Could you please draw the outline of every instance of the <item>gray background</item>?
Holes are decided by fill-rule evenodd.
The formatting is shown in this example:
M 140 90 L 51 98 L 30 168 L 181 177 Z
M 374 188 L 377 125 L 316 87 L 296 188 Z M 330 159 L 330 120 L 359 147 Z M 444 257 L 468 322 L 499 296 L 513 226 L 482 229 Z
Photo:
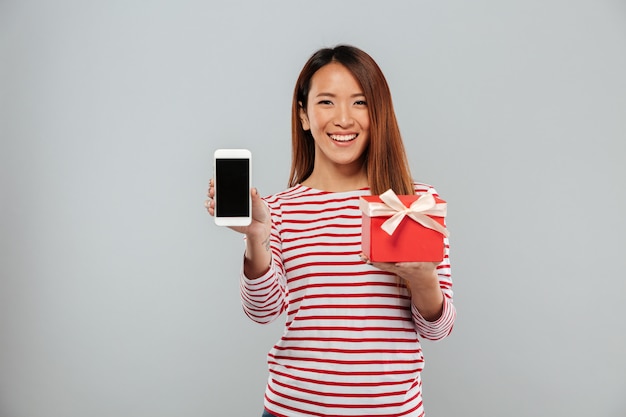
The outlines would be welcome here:
M 290 154 L 290 99 L 299 68 L 314 50 L 346 41 L 369 51 L 386 73 L 416 179 L 434 184 L 448 203 L 458 321 L 452 336 L 441 343 L 426 342 L 425 401 L 428 416 L 626 416 L 625 260 L 626 2 L 614 0 L 278 1 L 80 1 L 4 0 L 0 2 L 0 416 L 5 417 L 260 416 L 268 350 L 281 333 L 282 321 L 263 327 L 250 322 L 241 311 L 238 296 L 238 275 L 243 247 L 241 236 L 214 225 L 203 207 L 214 148 L 247 147 L 254 153 L 254 183 L 264 195 L 286 187 Z

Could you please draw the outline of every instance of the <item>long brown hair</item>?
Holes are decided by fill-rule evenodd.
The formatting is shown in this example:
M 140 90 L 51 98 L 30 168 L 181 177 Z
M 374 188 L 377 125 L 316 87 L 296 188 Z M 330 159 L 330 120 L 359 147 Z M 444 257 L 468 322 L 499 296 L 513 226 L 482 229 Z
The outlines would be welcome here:
M 292 159 L 289 186 L 293 186 L 306 180 L 312 174 L 315 157 L 315 147 L 310 131 L 306 131 L 301 127 L 300 108 L 306 110 L 311 78 L 322 67 L 332 62 L 340 63 L 350 71 L 361 85 L 367 102 L 370 120 L 370 141 L 365 153 L 365 161 L 371 194 L 380 194 L 391 188 L 398 194 L 415 194 L 413 183 L 405 150 L 393 107 L 391 95 L 387 82 L 381 70 L 374 60 L 365 52 L 355 47 L 347 45 L 340 45 L 333 48 L 323 48 L 314 53 L 304 66 L 297 80 L 294 92 L 292 106 Z

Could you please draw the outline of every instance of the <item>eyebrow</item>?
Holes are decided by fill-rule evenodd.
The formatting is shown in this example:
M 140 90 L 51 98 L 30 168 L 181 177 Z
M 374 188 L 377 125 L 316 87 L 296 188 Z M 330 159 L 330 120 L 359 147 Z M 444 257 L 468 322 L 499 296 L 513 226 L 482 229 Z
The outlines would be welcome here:
M 336 95 L 332 93 L 324 92 L 322 92 L 318 94 L 314 97 L 325 97 L 323 96 L 330 97 L 336 97 Z M 359 97 L 363 97 L 366 95 L 363 93 L 356 93 L 349 96 L 352 98 Z

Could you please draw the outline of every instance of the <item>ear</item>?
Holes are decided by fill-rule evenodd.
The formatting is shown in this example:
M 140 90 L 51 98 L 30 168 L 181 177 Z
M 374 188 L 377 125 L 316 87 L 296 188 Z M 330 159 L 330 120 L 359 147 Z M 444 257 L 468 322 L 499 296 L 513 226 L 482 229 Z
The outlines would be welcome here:
M 303 107 L 301 102 L 299 102 L 299 115 L 302 127 L 304 131 L 306 131 L 310 130 L 310 125 L 309 121 L 308 116 L 305 109 Z

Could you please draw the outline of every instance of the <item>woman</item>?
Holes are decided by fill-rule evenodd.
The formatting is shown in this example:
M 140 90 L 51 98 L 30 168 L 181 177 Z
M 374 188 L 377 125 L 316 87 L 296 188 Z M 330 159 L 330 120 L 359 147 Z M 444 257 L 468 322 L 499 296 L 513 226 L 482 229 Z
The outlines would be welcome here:
M 268 323 L 286 311 L 285 332 L 268 354 L 269 376 L 266 392 L 264 416 L 423 416 L 420 373 L 424 367 L 420 339 L 440 340 L 451 332 L 456 314 L 453 304 L 447 241 L 444 261 L 440 263 L 371 263 L 361 252 L 361 214 L 358 204 L 359 196 L 382 193 L 391 187 L 397 194 L 435 193 L 431 186 L 413 182 L 393 109 L 390 91 L 381 70 L 369 55 L 355 47 L 344 45 L 317 51 L 304 66 L 296 83 L 292 108 L 292 164 L 288 190 L 261 199 L 256 190 L 252 189 L 253 219 L 251 226 L 231 228 L 247 236 L 241 284 L 241 295 L 245 313 L 255 322 Z M 211 180 L 206 205 L 210 214 L 214 216 L 213 185 Z

